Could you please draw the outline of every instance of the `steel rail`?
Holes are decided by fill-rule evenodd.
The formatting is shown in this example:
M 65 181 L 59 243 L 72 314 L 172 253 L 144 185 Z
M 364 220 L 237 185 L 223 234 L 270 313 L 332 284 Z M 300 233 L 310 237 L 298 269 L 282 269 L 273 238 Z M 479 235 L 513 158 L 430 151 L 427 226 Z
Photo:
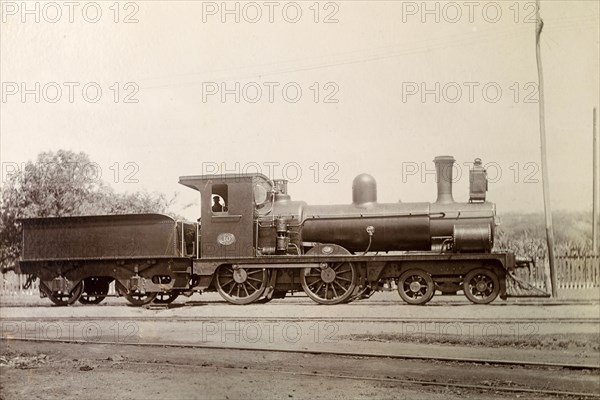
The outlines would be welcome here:
M 118 345 L 144 347 L 160 347 L 179 348 L 202 349 L 248 351 L 303 354 L 379 358 L 435 361 L 469 363 L 478 364 L 495 365 L 522 366 L 544 368 L 558 368 L 578 370 L 600 370 L 600 365 L 588 364 L 554 363 L 543 362 L 468 358 L 431 356 L 366 352 L 341 351 L 279 348 L 257 347 L 229 346 L 222 346 L 203 343 L 203 344 L 180 343 L 142 342 L 89 341 L 73 339 L 16 338 L 2 337 L 0 340 L 9 341 L 35 342 L 46 343 L 58 343 L 88 345 Z
M 466 384 L 413 379 L 385 378 L 355 375 L 333 374 L 313 372 L 288 371 L 271 369 L 248 367 L 237 367 L 229 366 L 225 368 L 239 371 L 248 372 L 248 371 L 275 374 L 316 377 L 339 379 L 385 382 L 407 384 L 412 385 L 448 387 L 465 389 L 503 392 L 537 394 L 543 394 L 559 396 L 568 396 L 590 398 L 600 398 L 600 394 L 596 393 L 588 393 L 540 389 L 535 389 L 519 387 Z M 119 364 L 129 364 L 151 366 L 159 366 L 189 368 L 191 367 L 219 369 L 219 367 L 166 362 L 144 362 L 123 360 Z
M 76 320 L 87 321 L 101 321 L 105 320 L 163 322 L 203 322 L 207 321 L 256 322 L 319 322 L 352 323 L 441 323 L 450 324 L 454 323 L 475 324 L 542 324 L 564 323 L 587 324 L 600 325 L 600 318 L 574 318 L 570 317 L 546 319 L 542 318 L 524 318 L 520 319 L 500 318 L 424 318 L 408 317 L 404 318 L 388 317 L 329 317 L 325 316 L 311 317 L 279 317 L 275 316 L 269 317 L 223 316 L 160 316 L 156 315 L 142 316 L 49 316 L 9 317 L 1 317 L 0 322 L 55 322 Z
M 600 304 L 600 300 L 557 300 L 541 302 L 533 301 L 500 302 L 496 301 L 483 307 L 489 307 L 489 308 L 509 306 L 563 306 L 576 305 L 574 306 L 596 305 Z M 300 295 L 289 296 L 284 299 L 275 299 L 276 303 L 270 303 L 267 305 L 258 303 L 253 303 L 250 305 L 259 305 L 269 307 L 281 305 L 315 305 L 317 304 L 301 293 Z M 399 298 L 395 300 L 369 300 L 365 299 L 352 301 L 352 306 L 390 306 L 394 307 L 403 306 L 410 306 Z M 53 307 L 55 307 L 52 303 L 40 302 L 11 302 L 9 297 L 0 297 L 0 306 L 8 308 Z M 223 299 L 211 299 L 207 300 L 201 299 L 196 299 L 183 302 L 170 303 L 179 306 L 194 306 L 195 302 L 213 306 L 231 306 L 232 304 Z M 463 301 L 438 301 L 434 295 L 434 300 L 425 307 L 448 306 L 450 307 L 481 306 L 472 304 L 465 299 L 459 299 Z M 76 307 L 91 307 L 95 306 L 106 307 L 116 307 L 131 306 L 125 302 L 116 303 L 112 302 L 98 305 L 79 305 Z M 118 299 L 124 297 L 110 294 L 105 297 L 111 299 Z M 462 295 L 457 295 L 448 297 L 458 298 Z

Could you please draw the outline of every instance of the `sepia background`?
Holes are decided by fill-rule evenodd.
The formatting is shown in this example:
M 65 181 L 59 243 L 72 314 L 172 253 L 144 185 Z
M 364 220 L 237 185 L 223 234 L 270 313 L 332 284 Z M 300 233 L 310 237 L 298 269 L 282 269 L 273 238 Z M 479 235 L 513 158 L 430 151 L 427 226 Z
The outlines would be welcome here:
M 592 109 L 600 105 L 600 2 L 541 0 L 541 54 L 544 73 L 549 172 L 555 238 L 553 267 L 548 254 L 542 199 L 535 0 L 461 1 L 173 1 L 169 0 L 23 1 L 0 0 L 0 379 L 1 399 L 44 398 L 326 398 L 439 399 L 586 398 L 598 395 L 600 254 L 592 243 Z M 180 176 L 210 173 L 262 173 L 273 179 L 286 178 L 292 199 L 314 204 L 350 204 L 353 178 L 364 171 L 377 178 L 379 202 L 429 202 L 437 197 L 433 157 L 448 154 L 456 157 L 454 199 L 469 200 L 469 169 L 476 157 L 482 159 L 490 182 L 487 200 L 495 203 L 502 223 L 495 231 L 493 254 L 453 254 L 422 253 L 390 254 L 391 262 L 373 261 L 367 274 L 368 286 L 352 296 L 353 304 L 330 305 L 315 304 L 307 295 L 312 289 L 266 292 L 266 279 L 252 305 L 228 306 L 231 297 L 218 285 L 203 287 L 197 279 L 208 257 L 177 257 L 186 271 L 182 289 L 162 285 L 174 272 L 172 260 L 163 262 L 165 276 L 154 275 L 155 256 L 116 261 L 119 267 L 132 267 L 125 284 L 114 281 L 114 259 L 89 261 L 104 276 L 84 278 L 72 291 L 55 290 L 55 284 L 80 281 L 87 261 L 67 259 L 69 251 L 93 252 L 112 239 L 128 250 L 150 248 L 156 238 L 127 223 L 127 234 L 119 237 L 111 227 L 96 229 L 101 217 L 74 219 L 93 232 L 82 241 L 57 245 L 54 239 L 77 234 L 61 225 L 37 243 L 41 249 L 62 254 L 63 259 L 38 263 L 56 269 L 50 281 L 17 267 L 25 241 L 20 218 L 157 212 L 196 221 L 200 215 L 198 192 L 177 184 Z M 482 258 L 511 260 L 514 253 L 522 266 L 497 275 L 479 268 L 459 277 L 459 260 L 470 258 L 494 271 Z M 405 286 L 420 271 L 416 260 L 432 260 L 430 268 L 461 287 L 424 285 Z M 460 294 L 472 294 L 474 282 L 480 295 L 507 285 L 507 299 L 483 306 Z M 428 306 L 405 304 L 403 294 L 430 293 Z M 371 282 L 370 276 L 390 267 L 401 276 Z M 157 216 L 108 218 L 123 221 L 170 221 Z M 158 277 L 160 294 L 143 286 Z M 54 307 L 78 300 L 94 304 Z M 379 253 L 365 253 L 370 260 L 384 260 Z
M 468 199 L 468 164 L 477 156 L 484 160 L 491 180 L 489 196 L 501 212 L 542 212 L 542 203 L 533 2 L 424 2 L 349 1 L 335 2 L 276 2 L 271 7 L 262 2 L 141 1 L 119 2 L 79 2 L 72 11 L 59 2 L 59 8 L 32 1 L 29 15 L 20 2 L 2 2 L 1 67 L 2 94 L 0 132 L 3 181 L 21 162 L 34 161 L 39 152 L 63 149 L 87 153 L 101 170 L 100 178 L 120 191 L 180 192 L 173 211 L 190 219 L 198 218 L 197 194 L 178 185 L 178 176 L 213 172 L 253 172 L 259 169 L 271 178 L 289 178 L 292 197 L 313 204 L 349 203 L 352 178 L 365 171 L 377 178 L 380 202 L 435 200 L 435 181 L 432 158 L 442 154 L 453 155 L 462 169 L 454 192 L 457 200 Z M 599 104 L 599 3 L 590 1 L 542 1 L 541 12 L 544 22 L 541 46 L 544 71 L 551 198 L 554 209 L 592 211 L 592 109 Z

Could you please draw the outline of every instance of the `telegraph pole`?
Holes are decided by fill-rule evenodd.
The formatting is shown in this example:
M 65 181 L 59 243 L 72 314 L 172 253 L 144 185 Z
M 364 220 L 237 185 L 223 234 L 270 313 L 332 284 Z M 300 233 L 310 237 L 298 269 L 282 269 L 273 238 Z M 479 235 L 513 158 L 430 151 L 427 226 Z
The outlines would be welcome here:
M 598 191 L 600 189 L 600 185 L 599 160 L 600 153 L 599 144 L 600 144 L 597 129 L 597 120 L 596 107 L 593 110 L 593 207 L 592 230 L 592 251 L 595 255 L 599 253 L 599 247 L 598 249 L 599 241 L 600 231 L 598 214 L 600 210 L 600 197 Z
M 540 137 L 542 179 L 544 203 L 547 242 L 552 296 L 553 298 L 557 298 L 557 288 L 555 264 L 554 253 L 554 237 L 552 223 L 552 214 L 550 202 L 550 198 L 548 176 L 547 149 L 546 142 L 545 117 L 544 90 L 543 72 L 541 58 L 540 39 L 543 27 L 543 21 L 540 16 L 540 7 L 539 0 L 536 0 L 536 54 L 539 88 L 539 115 Z

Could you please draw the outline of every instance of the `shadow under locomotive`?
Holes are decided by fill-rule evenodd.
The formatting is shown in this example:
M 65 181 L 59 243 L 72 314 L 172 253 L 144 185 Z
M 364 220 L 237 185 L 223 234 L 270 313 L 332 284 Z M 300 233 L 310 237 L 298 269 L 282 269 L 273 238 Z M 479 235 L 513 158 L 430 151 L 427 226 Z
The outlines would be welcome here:
M 337 304 L 368 297 L 376 291 L 397 287 L 401 299 L 410 304 L 426 304 L 438 290 L 444 294 L 455 294 L 461 290 L 472 303 L 484 304 L 492 302 L 496 297 L 507 298 L 506 281 L 515 268 L 528 266 L 530 261 L 518 260 L 511 252 L 492 252 L 495 223 L 495 204 L 486 201 L 487 175 L 478 158 L 470 171 L 470 199 L 465 203 L 455 202 L 452 195 L 454 158 L 449 156 L 435 157 L 438 197 L 434 203 L 378 203 L 376 183 L 373 177 L 362 173 L 353 182 L 351 204 L 313 206 L 290 198 L 285 180 L 270 180 L 262 174 L 237 174 L 186 176 L 180 178 L 180 183 L 201 193 L 201 218 L 195 223 L 180 221 L 158 214 L 117 215 L 23 219 L 23 247 L 18 269 L 32 279 L 39 278 L 41 295 L 62 306 L 79 301 L 85 304 L 97 304 L 107 296 L 110 283 L 114 281 L 117 293 L 135 305 L 172 302 L 177 296 L 216 290 L 228 303 L 243 304 L 282 298 L 289 292 L 304 291 L 312 300 L 322 304 Z

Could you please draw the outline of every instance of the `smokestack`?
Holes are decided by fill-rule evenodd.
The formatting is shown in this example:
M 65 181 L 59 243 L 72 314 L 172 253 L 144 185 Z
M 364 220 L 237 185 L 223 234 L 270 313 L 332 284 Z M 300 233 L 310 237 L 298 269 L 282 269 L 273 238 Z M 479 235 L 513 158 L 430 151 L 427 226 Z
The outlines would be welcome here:
M 434 160 L 436 168 L 437 190 L 438 194 L 436 202 L 438 204 L 447 204 L 455 202 L 452 195 L 453 167 L 455 160 L 452 156 L 437 156 Z

